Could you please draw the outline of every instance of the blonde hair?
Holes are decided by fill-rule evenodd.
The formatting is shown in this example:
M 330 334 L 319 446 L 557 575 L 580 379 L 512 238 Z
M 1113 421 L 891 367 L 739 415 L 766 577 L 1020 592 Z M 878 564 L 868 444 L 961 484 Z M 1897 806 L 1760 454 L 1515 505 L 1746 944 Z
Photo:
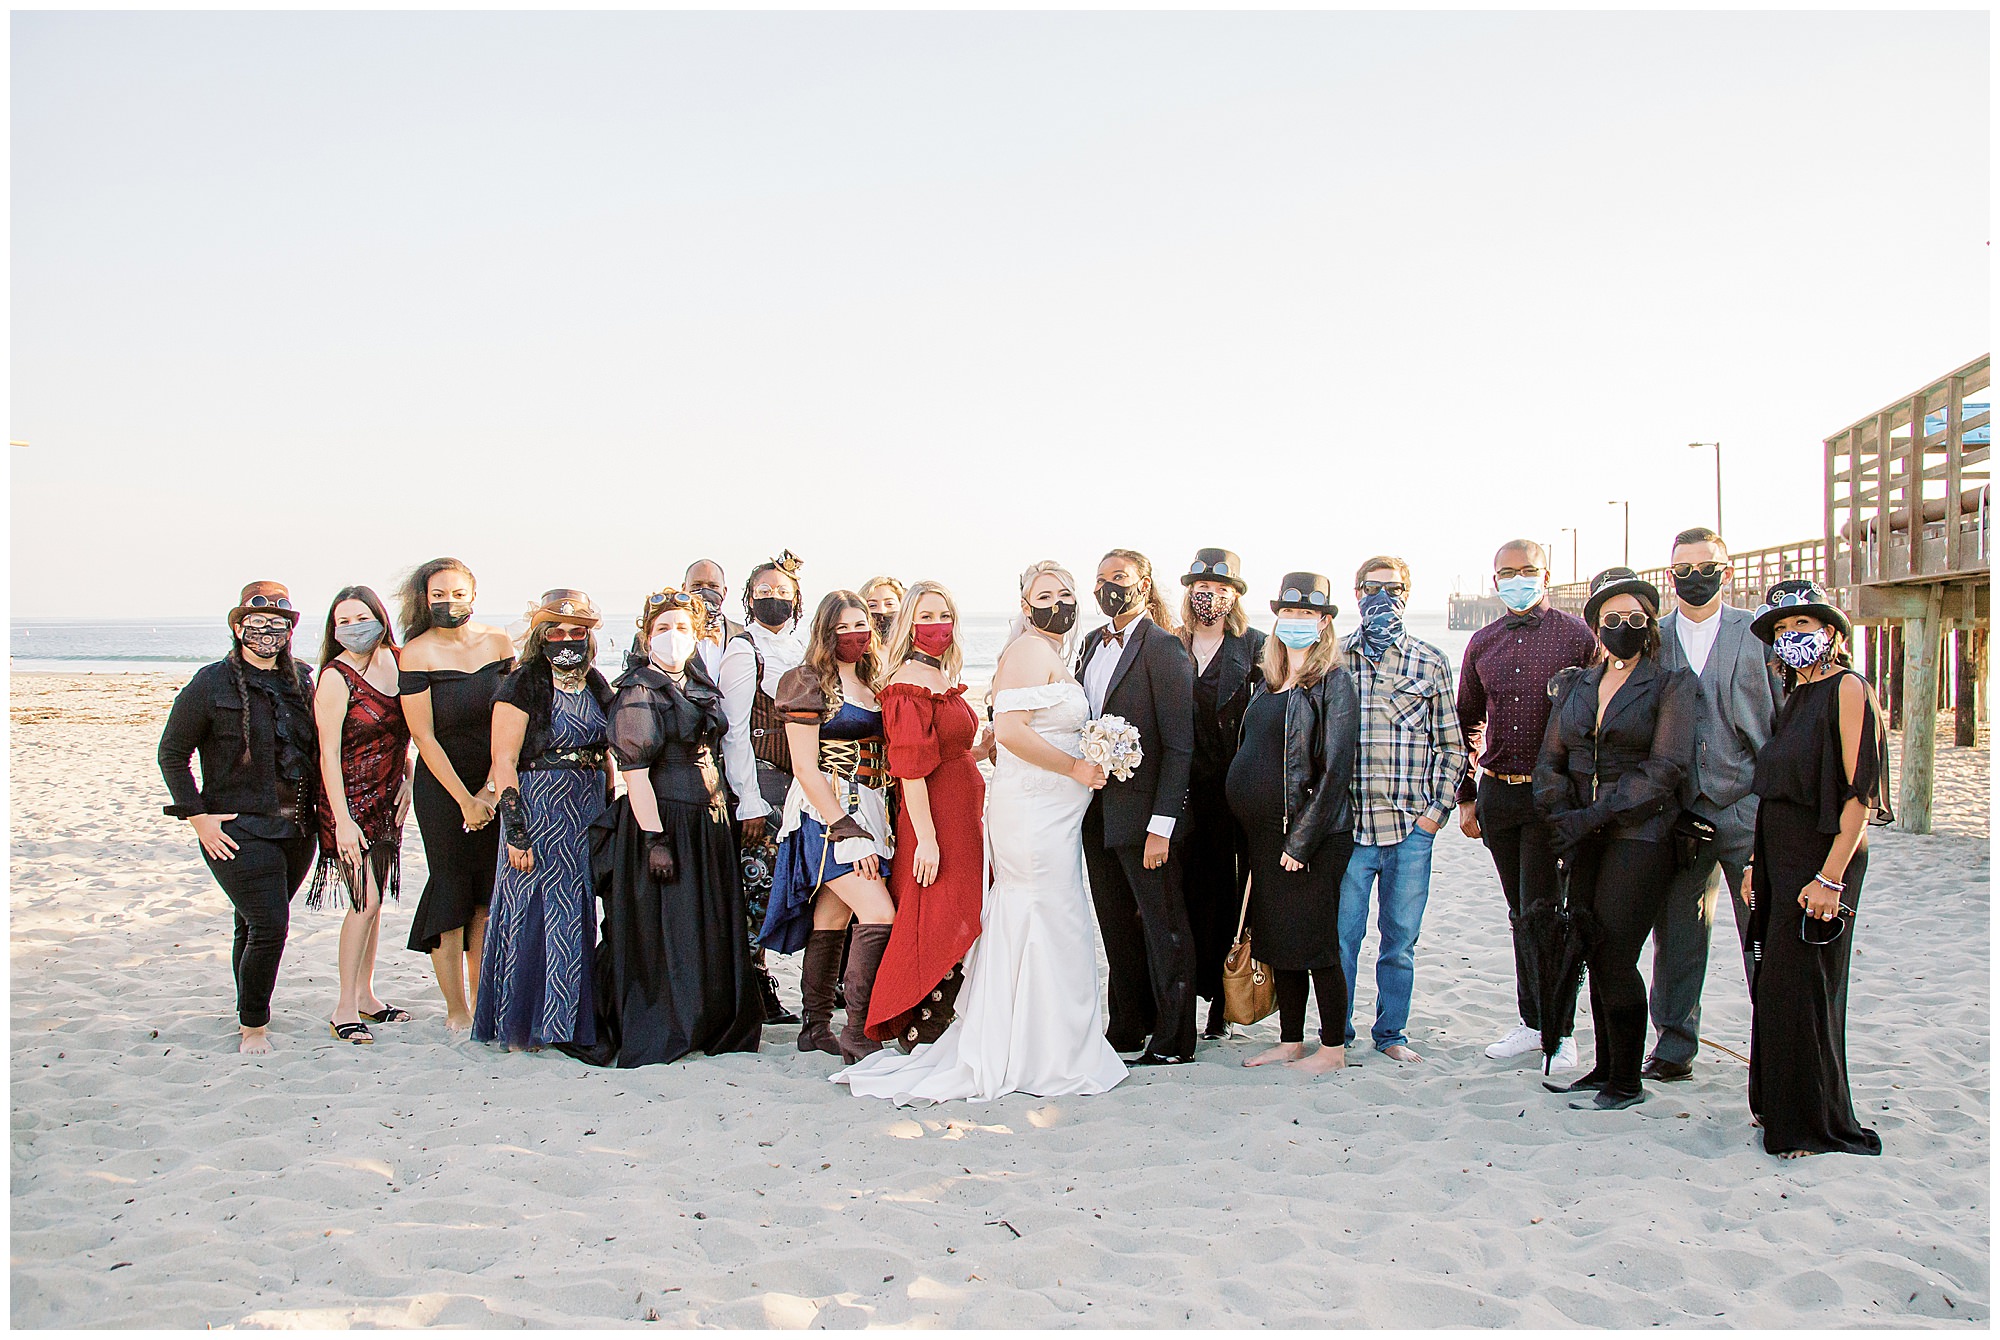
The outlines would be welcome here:
M 1331 616 L 1327 616 L 1325 625 L 1317 641 L 1309 648 L 1294 687 L 1305 688 L 1317 684 L 1335 665 L 1342 652 L 1335 622 Z M 1283 690 L 1289 673 L 1288 649 L 1274 632 L 1265 638 L 1261 665 L 1267 688 L 1274 693 Z
M 936 594 L 942 599 L 954 627 L 953 642 L 941 658 L 944 676 L 951 685 L 958 683 L 963 665 L 962 641 L 963 630 L 955 600 L 948 588 L 935 581 L 919 580 L 909 587 L 892 625 L 884 648 L 882 669 L 873 686 L 878 690 L 892 678 L 908 660 L 914 648 L 915 610 L 922 597 L 929 594 Z
M 1234 593 L 1230 607 L 1222 622 L 1225 635 L 1242 636 L 1248 631 L 1249 619 L 1242 602 L 1242 593 Z M 1199 622 L 1195 617 L 1192 606 L 1193 584 L 1189 583 L 1185 589 L 1181 606 L 1181 625 L 1177 632 L 1184 645 L 1192 650 L 1194 631 Z
M 888 586 L 894 591 L 900 601 L 905 595 L 905 589 L 902 583 L 894 577 L 885 574 L 872 577 L 855 589 L 865 599 L 873 593 L 877 587 Z
M 1151 561 L 1136 551 L 1120 548 L 1115 548 L 1106 552 L 1104 559 L 1118 558 L 1129 562 L 1136 570 L 1140 579 L 1148 586 L 1146 612 L 1153 622 L 1166 631 L 1176 633 L 1180 631 L 1173 619 L 1159 588 Z

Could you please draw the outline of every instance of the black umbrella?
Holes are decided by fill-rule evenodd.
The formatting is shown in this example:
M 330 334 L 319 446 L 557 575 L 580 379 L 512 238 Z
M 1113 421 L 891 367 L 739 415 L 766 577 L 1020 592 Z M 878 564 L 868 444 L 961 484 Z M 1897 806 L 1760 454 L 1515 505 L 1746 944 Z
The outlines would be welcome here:
M 1573 1034 L 1578 998 L 1581 990 L 1588 951 L 1595 932 L 1595 924 L 1589 909 L 1574 902 L 1569 895 L 1577 854 L 1573 852 L 1558 859 L 1558 896 L 1533 903 L 1523 914 L 1541 1014 L 1541 1038 L 1546 1072 L 1563 1039 Z

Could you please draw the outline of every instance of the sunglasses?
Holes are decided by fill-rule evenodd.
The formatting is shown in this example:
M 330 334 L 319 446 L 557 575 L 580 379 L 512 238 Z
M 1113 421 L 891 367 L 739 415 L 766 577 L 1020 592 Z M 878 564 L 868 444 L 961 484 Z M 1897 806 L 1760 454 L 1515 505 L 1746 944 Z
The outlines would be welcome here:
M 1852 910 L 1842 903 L 1832 920 L 1819 920 L 1808 915 L 1799 923 L 1799 934 L 1802 942 L 1820 947 L 1836 942 L 1847 926 Z
M 1711 577 L 1727 573 L 1729 564 L 1718 561 L 1706 561 L 1697 563 L 1675 563 L 1668 569 L 1674 578 L 1685 579 L 1697 574 L 1706 577 Z
M 1327 595 L 1321 591 L 1302 592 L 1298 587 L 1287 587 L 1281 592 L 1280 603 L 1292 605 L 1306 605 L 1321 608 L 1327 604 Z
M 1603 615 L 1600 621 L 1600 628 L 1611 629 L 1626 627 L 1637 629 L 1645 629 L 1650 622 L 1650 616 L 1642 612 L 1627 612 L 1613 611 Z
M 1188 570 L 1190 575 L 1197 576 L 1208 574 L 1225 577 L 1233 575 L 1229 564 L 1225 561 L 1219 561 L 1212 564 L 1197 559 L 1190 566 Z
M 294 607 L 287 597 L 271 597 L 261 594 L 250 597 L 242 603 L 245 608 L 253 608 L 258 609 L 275 608 L 287 611 L 292 611 Z
M 1408 588 L 1404 583 L 1395 582 L 1363 581 L 1358 588 L 1365 597 L 1386 593 L 1399 598 L 1406 596 Z
M 589 636 L 589 630 L 580 628 L 563 629 L 553 628 L 544 635 L 544 642 L 572 642 L 585 641 Z

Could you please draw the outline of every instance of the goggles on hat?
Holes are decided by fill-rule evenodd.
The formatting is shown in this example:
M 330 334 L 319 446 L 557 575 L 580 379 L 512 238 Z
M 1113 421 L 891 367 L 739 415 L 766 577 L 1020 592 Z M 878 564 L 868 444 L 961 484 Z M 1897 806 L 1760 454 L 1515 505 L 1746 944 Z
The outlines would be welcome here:
M 1210 563 L 1197 559 L 1188 568 L 1189 575 L 1198 576 L 1204 574 L 1210 574 L 1223 577 L 1233 576 L 1229 563 L 1225 561 Z
M 1327 602 L 1326 593 L 1316 590 L 1305 594 L 1297 587 L 1287 587 L 1281 593 L 1280 602 L 1288 604 L 1305 604 L 1313 606 L 1324 606 Z
M 290 612 L 295 608 L 287 597 L 272 597 L 257 593 L 242 602 L 242 607 L 259 609 L 274 608 Z

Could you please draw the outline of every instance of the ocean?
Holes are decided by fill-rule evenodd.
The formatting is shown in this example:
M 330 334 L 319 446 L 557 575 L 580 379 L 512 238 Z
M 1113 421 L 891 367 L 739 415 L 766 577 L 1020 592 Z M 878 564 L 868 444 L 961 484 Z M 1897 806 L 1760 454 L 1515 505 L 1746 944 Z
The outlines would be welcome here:
M 168 672 L 190 677 L 197 666 L 224 656 L 228 647 L 227 629 L 218 618 L 158 619 L 16 619 L 10 625 L 10 670 L 19 673 L 100 674 Z M 1012 616 L 997 614 L 969 614 L 964 617 L 966 661 L 964 677 L 968 684 L 981 687 L 990 679 Z M 1444 611 L 1412 611 L 1408 616 L 1411 632 L 1445 650 L 1456 668 L 1470 634 L 1449 630 Z M 316 657 L 319 624 L 303 625 L 293 648 L 303 656 Z M 612 675 L 622 667 L 623 637 L 616 646 L 600 647 L 599 668 Z M 1267 612 L 1252 621 L 1268 630 L 1271 619 Z M 475 613 L 476 621 L 509 622 Z

